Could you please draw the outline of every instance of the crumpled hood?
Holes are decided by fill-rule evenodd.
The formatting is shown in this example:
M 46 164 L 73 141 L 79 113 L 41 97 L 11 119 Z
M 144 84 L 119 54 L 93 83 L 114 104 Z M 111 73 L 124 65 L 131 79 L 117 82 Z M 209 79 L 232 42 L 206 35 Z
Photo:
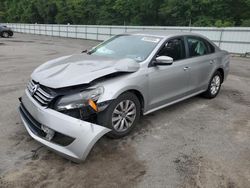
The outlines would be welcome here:
M 32 79 L 41 84 L 48 87 L 53 88 L 59 88 L 77 85 L 83 84 L 87 84 L 96 79 L 113 73 L 120 72 L 136 72 L 140 67 L 139 63 L 131 59 L 116 59 L 91 55 L 83 54 L 77 54 L 75 55 L 65 56 L 47 62 L 38 67 L 31 75 Z

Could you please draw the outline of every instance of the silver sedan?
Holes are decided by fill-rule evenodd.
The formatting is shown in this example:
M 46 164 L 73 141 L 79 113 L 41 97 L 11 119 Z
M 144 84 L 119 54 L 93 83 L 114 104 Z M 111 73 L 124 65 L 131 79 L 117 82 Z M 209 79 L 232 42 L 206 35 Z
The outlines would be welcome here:
M 84 160 L 97 140 L 105 134 L 113 138 L 120 138 L 130 133 L 137 124 L 141 115 L 145 115 L 196 95 L 201 94 L 205 97 L 211 99 L 217 96 L 223 83 L 229 73 L 229 53 L 220 49 L 207 38 L 197 34 L 189 33 L 152 32 L 127 33 L 115 36 L 84 53 L 61 57 L 45 63 L 34 70 L 24 95 L 20 99 L 20 115 L 29 134 L 36 140 L 68 158 L 75 161 L 80 161 Z

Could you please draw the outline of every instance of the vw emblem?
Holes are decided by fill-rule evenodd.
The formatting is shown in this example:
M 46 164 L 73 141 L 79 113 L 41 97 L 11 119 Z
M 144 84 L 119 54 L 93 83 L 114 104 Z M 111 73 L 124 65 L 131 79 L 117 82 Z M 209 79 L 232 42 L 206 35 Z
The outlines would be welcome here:
M 33 96 L 37 90 L 39 86 L 37 85 L 33 85 L 31 89 L 31 95 Z

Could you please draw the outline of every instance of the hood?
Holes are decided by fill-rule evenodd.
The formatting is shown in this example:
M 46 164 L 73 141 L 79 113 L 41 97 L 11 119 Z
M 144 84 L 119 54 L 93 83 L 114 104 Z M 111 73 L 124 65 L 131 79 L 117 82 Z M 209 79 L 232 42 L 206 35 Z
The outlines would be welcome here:
M 49 61 L 43 64 L 36 69 L 31 75 L 32 79 L 36 81 L 45 86 L 52 88 L 59 88 L 78 85 L 83 84 L 87 84 L 97 79 L 110 74 L 118 72 L 126 72 L 130 73 L 138 71 L 140 67 L 139 63 L 131 59 L 116 59 L 84 54 L 75 54 L 77 55 L 66 56 Z
M 11 30 L 11 28 L 10 28 L 5 25 L 0 25 L 0 28 L 3 30 Z

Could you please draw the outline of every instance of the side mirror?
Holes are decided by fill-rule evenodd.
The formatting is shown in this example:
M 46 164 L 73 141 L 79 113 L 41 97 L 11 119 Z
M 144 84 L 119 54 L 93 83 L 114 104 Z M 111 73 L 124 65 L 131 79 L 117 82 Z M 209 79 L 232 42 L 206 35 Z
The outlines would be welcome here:
M 172 58 L 168 56 L 161 56 L 157 57 L 154 63 L 156 65 L 161 65 L 159 66 L 163 65 L 161 66 L 168 65 L 172 65 L 173 63 L 173 58 Z

